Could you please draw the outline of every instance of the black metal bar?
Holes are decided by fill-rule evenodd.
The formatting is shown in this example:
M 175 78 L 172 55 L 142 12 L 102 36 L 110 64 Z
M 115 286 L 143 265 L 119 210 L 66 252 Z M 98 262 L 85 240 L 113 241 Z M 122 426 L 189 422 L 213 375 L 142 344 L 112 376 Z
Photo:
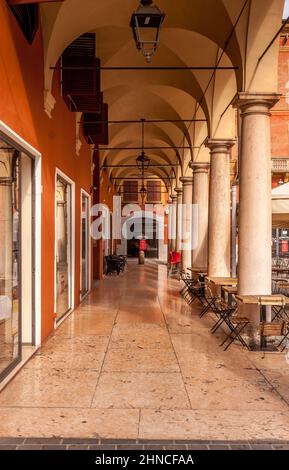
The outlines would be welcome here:
M 187 146 L 176 146 L 168 147 L 170 146 L 164 147 L 158 147 L 154 146 L 156 147 L 143 147 L 145 148 L 139 147 L 114 147 L 116 148 L 109 147 L 105 148 L 103 147 L 99 147 L 98 150 L 101 151 L 109 151 L 128 150 L 132 150 L 136 151 L 141 150 L 166 150 L 185 149 L 198 149 L 201 147 L 197 146 L 191 146 L 193 147 Z
M 119 164 L 121 165 L 104 165 L 99 169 L 116 168 L 138 168 L 138 166 L 133 164 L 129 165 L 125 165 Z M 170 167 L 175 167 L 179 166 L 178 162 L 177 164 L 151 164 L 150 163 L 149 168 L 160 168 L 167 167 L 172 168 Z
M 282 24 L 282 25 L 274 36 L 273 38 L 268 45 L 262 54 L 259 58 L 258 61 L 258 65 L 260 61 L 261 61 L 268 51 L 272 46 L 277 38 L 281 35 L 280 34 L 288 23 L 289 23 L 289 16 Z
M 149 180 L 154 181 L 154 180 L 158 181 L 162 179 L 162 178 L 159 177 L 149 176 L 142 178 L 144 177 L 128 177 L 122 176 L 124 177 L 112 177 L 109 179 L 114 180 L 132 180 L 130 181 L 139 180 Z
M 174 71 L 181 70 L 179 71 L 190 70 L 237 70 L 240 68 L 237 66 L 140 66 L 142 67 L 134 66 L 109 66 L 91 67 L 85 66 L 81 67 L 73 66 L 64 67 L 58 66 L 51 66 L 50 69 L 53 70 L 87 70 L 120 71 Z
M 127 191 L 123 189 L 122 191 L 118 191 L 118 194 L 136 194 L 136 191 Z M 169 192 L 167 191 L 155 191 L 162 194 L 166 194 Z M 124 186 L 120 186 L 120 188 L 124 188 Z
M 107 121 L 78 121 L 78 124 L 131 124 L 135 123 L 140 124 L 142 120 L 109 120 Z M 187 123 L 196 122 L 207 122 L 207 120 L 205 119 L 183 119 L 185 120 L 179 119 L 174 119 L 170 120 L 162 119 L 149 119 L 144 122 L 146 123 L 168 123 L 185 122 L 183 123 L 189 122 Z

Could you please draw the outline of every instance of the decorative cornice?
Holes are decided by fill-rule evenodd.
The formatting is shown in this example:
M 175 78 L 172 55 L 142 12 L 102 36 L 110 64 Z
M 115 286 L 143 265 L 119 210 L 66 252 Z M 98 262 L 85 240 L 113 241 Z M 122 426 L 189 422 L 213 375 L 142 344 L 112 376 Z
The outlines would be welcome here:
M 277 104 L 281 97 L 281 94 L 273 93 L 261 93 L 241 92 L 236 95 L 232 103 L 233 107 L 241 109 L 242 116 L 253 115 L 266 115 L 270 116 L 270 110 L 273 106 Z
M 189 186 L 193 184 L 193 176 L 189 177 L 182 177 L 181 176 L 180 181 L 183 185 L 184 186 Z
M 175 191 L 177 194 L 178 195 L 182 194 L 183 190 L 183 188 L 181 188 L 177 187 L 176 189 L 175 187 Z
M 45 90 L 44 93 L 44 110 L 47 115 L 51 120 L 52 117 L 52 112 L 55 106 L 56 102 L 56 101 L 50 90 Z
M 205 142 L 205 146 L 210 149 L 211 154 L 218 154 L 229 153 L 231 148 L 236 144 L 236 140 L 234 139 L 221 139 L 207 138 Z
M 76 155 L 78 156 L 80 155 L 80 151 L 82 146 L 82 143 L 80 139 L 78 138 L 76 138 Z
M 194 176 L 196 174 L 207 173 L 209 172 L 210 164 L 211 163 L 199 162 L 195 162 L 191 161 L 189 164 L 189 166 L 193 171 Z

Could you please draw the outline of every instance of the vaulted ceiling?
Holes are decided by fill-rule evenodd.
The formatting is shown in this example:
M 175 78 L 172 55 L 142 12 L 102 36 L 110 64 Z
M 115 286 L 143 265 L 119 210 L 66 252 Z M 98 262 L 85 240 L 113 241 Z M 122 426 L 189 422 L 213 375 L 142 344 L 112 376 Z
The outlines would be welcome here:
M 167 119 L 177 122 L 146 123 L 146 147 L 171 147 L 167 150 L 155 149 L 148 152 L 153 164 L 166 164 L 163 168 L 151 168 L 151 174 L 166 178 L 172 175 L 176 178 L 187 173 L 189 160 L 208 161 L 208 151 L 203 144 L 207 136 L 227 138 L 236 137 L 234 111 L 230 104 L 237 91 L 275 92 L 277 88 L 277 61 L 278 41 L 273 44 L 261 60 L 259 59 L 280 27 L 285 0 L 171 0 L 156 0 L 157 6 L 167 14 L 161 33 L 161 41 L 151 66 L 200 67 L 236 67 L 225 70 L 113 71 L 109 70 L 102 71 L 102 87 L 105 102 L 109 104 L 109 120 Z M 66 0 L 61 3 L 42 4 L 41 8 L 45 53 L 45 82 L 46 92 L 51 90 L 53 71 L 50 67 L 55 65 L 65 48 L 80 35 L 86 32 L 96 32 L 96 54 L 101 60 L 102 66 L 146 66 L 145 59 L 136 49 L 129 25 L 131 14 L 139 5 L 138 0 Z M 141 124 L 111 124 L 109 131 L 110 140 L 109 147 L 139 147 L 141 140 Z M 126 150 L 108 150 L 101 152 L 101 164 L 134 164 L 138 152 Z M 135 173 L 134 169 L 120 168 L 109 170 L 116 177 L 128 176 Z M 182 120 L 196 119 L 196 122 L 179 122 Z M 168 167 L 178 163 L 179 167 Z

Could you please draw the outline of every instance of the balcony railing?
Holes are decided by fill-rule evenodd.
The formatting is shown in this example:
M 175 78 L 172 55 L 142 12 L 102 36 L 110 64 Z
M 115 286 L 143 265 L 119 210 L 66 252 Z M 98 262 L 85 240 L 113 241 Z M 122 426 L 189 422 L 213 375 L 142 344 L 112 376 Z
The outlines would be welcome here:
M 289 173 L 289 158 L 273 158 L 272 161 L 272 171 L 277 173 L 282 172 L 280 173 L 284 172 Z

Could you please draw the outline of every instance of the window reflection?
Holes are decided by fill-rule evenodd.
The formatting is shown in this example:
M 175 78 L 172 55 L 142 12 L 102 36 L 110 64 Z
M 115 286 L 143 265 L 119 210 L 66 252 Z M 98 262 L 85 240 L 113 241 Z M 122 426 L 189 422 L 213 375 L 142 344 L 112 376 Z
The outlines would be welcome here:
M 81 200 L 82 204 L 81 217 L 81 228 L 82 232 L 81 239 L 82 246 L 81 247 L 81 295 L 82 297 L 88 292 L 89 288 L 89 197 L 82 193 Z
M 20 358 L 20 351 L 19 304 L 19 198 L 19 152 L 12 147 L 0 140 L 0 374 L 17 360 Z
M 56 191 L 56 305 L 57 321 L 71 309 L 71 185 L 61 177 L 58 174 L 57 178 Z

